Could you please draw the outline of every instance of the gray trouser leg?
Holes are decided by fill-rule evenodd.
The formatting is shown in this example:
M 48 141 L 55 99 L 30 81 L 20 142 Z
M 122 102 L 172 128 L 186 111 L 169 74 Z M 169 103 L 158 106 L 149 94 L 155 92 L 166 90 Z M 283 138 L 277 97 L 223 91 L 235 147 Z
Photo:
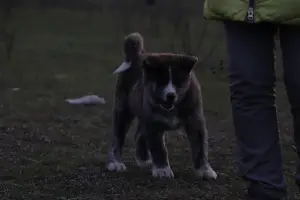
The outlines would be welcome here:
M 225 25 L 227 35 L 228 49 L 230 61 L 229 72 L 231 100 L 232 104 L 232 111 L 238 150 L 237 162 L 239 171 L 242 177 L 250 182 L 250 187 L 248 192 L 253 196 L 263 196 L 258 198 L 268 199 L 272 197 L 276 198 L 285 195 L 285 182 L 282 165 L 282 160 L 277 121 L 275 98 L 275 80 L 274 55 L 273 53 L 275 28 L 269 24 L 250 24 L 234 22 L 226 22 Z
M 288 97 L 291 106 L 291 110 L 293 117 L 294 127 L 294 131 L 295 145 L 296 143 L 298 157 L 300 157 L 300 26 L 292 26 L 282 25 L 280 28 L 280 38 L 282 51 L 284 72 L 284 81 L 286 86 Z M 296 181 L 300 187 L 300 164 L 296 174 Z

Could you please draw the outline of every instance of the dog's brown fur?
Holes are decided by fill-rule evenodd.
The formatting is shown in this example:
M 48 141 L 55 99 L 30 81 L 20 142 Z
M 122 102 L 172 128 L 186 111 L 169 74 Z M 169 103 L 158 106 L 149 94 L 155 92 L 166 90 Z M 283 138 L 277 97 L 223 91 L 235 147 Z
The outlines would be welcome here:
M 193 66 L 196 61 L 196 57 L 182 55 L 169 53 L 145 53 L 144 44 L 142 36 L 136 32 L 126 37 L 124 42 L 125 58 L 126 62 L 131 62 L 131 67 L 118 75 L 113 112 L 113 136 L 112 143 L 108 158 L 108 169 L 112 171 L 122 171 L 126 169 L 125 165 L 121 161 L 122 148 L 124 143 L 125 136 L 134 117 L 138 117 L 139 123 L 136 135 L 136 157 L 139 165 L 152 163 L 152 172 L 153 176 L 168 177 L 173 177 L 173 173 L 169 165 L 168 156 L 163 139 L 163 131 L 178 128 L 181 124 L 185 129 L 191 144 L 193 161 L 196 174 L 202 178 L 215 179 L 217 175 L 212 169 L 208 163 L 207 146 L 207 133 L 202 105 L 200 86 L 194 73 L 192 71 L 183 91 L 181 100 L 176 107 L 176 112 L 168 113 L 166 117 L 156 113 L 154 106 L 147 101 L 152 98 L 147 91 L 143 69 L 145 60 L 150 63 L 152 67 L 160 66 L 159 63 L 164 63 L 168 62 L 175 63 L 179 63 L 182 65 Z M 157 124 L 153 117 L 160 116 L 159 121 L 163 123 Z

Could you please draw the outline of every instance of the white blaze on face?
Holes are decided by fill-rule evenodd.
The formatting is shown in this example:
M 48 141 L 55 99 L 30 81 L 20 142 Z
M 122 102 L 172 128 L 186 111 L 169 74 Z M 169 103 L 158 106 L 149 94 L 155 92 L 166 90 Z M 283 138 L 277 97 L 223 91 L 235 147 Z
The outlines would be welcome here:
M 163 98 L 165 102 L 167 99 L 168 94 L 173 93 L 173 94 L 175 93 L 176 95 L 176 89 L 173 83 L 172 82 L 172 71 L 170 66 L 169 69 L 169 78 L 168 83 L 164 89 L 163 92 Z

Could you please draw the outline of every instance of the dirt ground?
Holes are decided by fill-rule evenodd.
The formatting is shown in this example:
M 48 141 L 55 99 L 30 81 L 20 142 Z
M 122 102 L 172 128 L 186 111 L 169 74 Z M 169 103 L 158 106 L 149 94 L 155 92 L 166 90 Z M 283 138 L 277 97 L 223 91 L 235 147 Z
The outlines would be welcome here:
M 115 79 L 111 72 L 122 60 L 122 34 L 100 30 L 95 20 L 88 28 L 79 13 L 74 22 L 68 18 L 50 18 L 55 15 L 40 14 L 33 19 L 31 15 L 22 13 L 14 25 L 18 34 L 11 62 L 6 61 L 4 44 L 0 42 L 0 63 L 2 67 L 0 83 L 0 200 L 40 200 L 95 200 L 142 199 L 146 200 L 171 199 L 208 199 L 225 200 L 243 199 L 245 184 L 235 175 L 234 164 L 234 140 L 226 79 L 210 73 L 204 68 L 197 69 L 197 75 L 202 85 L 205 115 L 207 119 L 209 134 L 209 155 L 211 164 L 218 174 L 218 180 L 209 182 L 197 180 L 193 173 L 189 146 L 183 131 L 168 133 L 167 141 L 171 166 L 175 174 L 174 180 L 161 180 L 152 178 L 150 172 L 138 168 L 134 162 L 133 136 L 131 131 L 127 137 L 123 160 L 127 166 L 128 171 L 123 173 L 110 173 L 105 170 L 105 163 L 108 137 L 111 132 L 111 119 L 112 97 Z M 277 91 L 278 95 L 278 115 L 283 145 L 284 168 L 289 188 L 289 199 L 300 199 L 298 191 L 294 184 L 294 172 L 296 165 L 296 156 L 292 148 L 292 127 L 290 113 L 282 83 L 279 81 Z M 65 103 L 63 99 L 92 93 L 102 96 L 108 101 L 105 105 L 93 106 L 72 106 Z M 152 39 L 152 46 L 159 49 L 160 40 Z M 58 12 L 55 16 L 63 15 Z

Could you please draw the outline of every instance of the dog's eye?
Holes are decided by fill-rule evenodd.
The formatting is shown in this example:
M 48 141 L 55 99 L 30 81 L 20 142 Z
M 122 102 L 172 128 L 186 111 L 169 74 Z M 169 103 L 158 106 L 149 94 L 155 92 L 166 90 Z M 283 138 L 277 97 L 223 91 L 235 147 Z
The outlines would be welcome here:
M 183 85 L 186 81 L 188 77 L 186 76 L 176 76 L 172 77 L 174 79 L 172 80 L 175 85 L 179 86 Z
M 162 85 L 167 83 L 169 80 L 169 74 L 168 70 L 163 68 L 157 68 L 159 67 L 155 68 L 149 69 L 145 71 L 146 73 L 147 79 L 150 81 L 156 82 L 158 85 Z
M 182 70 L 174 70 L 174 73 L 172 75 L 172 80 L 175 85 L 180 86 L 186 83 L 187 79 L 188 79 L 189 75 L 186 71 Z

